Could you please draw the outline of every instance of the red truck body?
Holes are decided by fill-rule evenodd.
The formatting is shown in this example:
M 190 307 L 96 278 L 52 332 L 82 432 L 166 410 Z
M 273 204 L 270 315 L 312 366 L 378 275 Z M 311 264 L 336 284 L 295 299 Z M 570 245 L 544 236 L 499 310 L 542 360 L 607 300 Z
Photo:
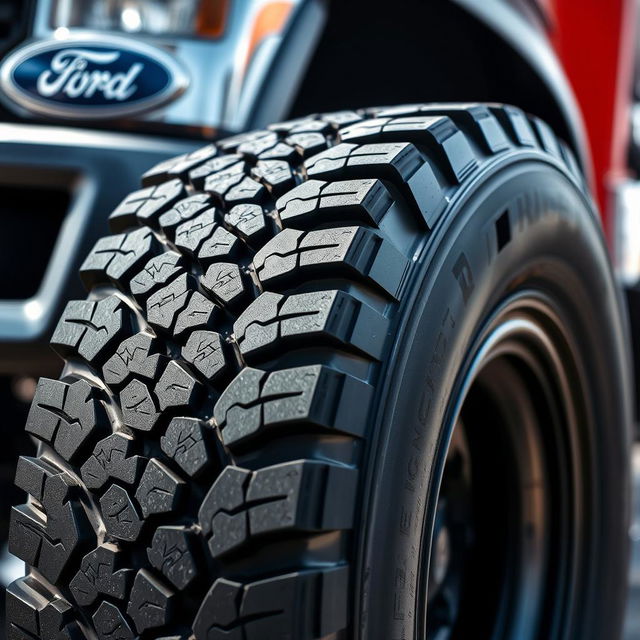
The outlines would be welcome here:
M 547 18 L 549 37 L 562 63 L 577 98 L 585 123 L 592 161 L 592 190 L 596 196 L 603 219 L 603 225 L 611 241 L 613 232 L 613 203 L 612 192 L 618 182 L 627 176 L 628 168 L 627 155 L 630 138 L 630 119 L 632 77 L 634 69 L 634 45 L 637 3 L 632 0 L 543 0 L 542 4 Z

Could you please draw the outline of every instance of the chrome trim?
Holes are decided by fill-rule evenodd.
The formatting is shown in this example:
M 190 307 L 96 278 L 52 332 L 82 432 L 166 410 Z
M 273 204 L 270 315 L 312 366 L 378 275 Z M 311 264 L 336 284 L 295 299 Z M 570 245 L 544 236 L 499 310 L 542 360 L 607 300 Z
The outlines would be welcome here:
M 142 136 L 135 134 L 76 129 L 60 126 L 53 126 L 7 123 L 0 123 L 0 145 L 5 143 L 30 144 L 39 144 L 45 146 L 66 146 L 80 149 L 87 148 L 97 148 L 111 150 L 125 150 L 138 151 L 142 150 L 152 153 L 166 153 L 166 157 L 192 151 L 203 144 L 196 142 L 189 142 L 152 136 Z M 33 164 L 38 164 L 38 158 L 34 155 Z
M 640 181 L 632 180 L 625 180 L 616 184 L 612 192 L 614 216 L 614 261 L 617 274 L 620 281 L 623 285 L 634 286 L 640 281 Z
M 37 114 L 64 119 L 85 120 L 121 118 L 153 110 L 175 99 L 185 92 L 189 85 L 189 76 L 181 64 L 165 50 L 137 40 L 91 32 L 75 31 L 70 33 L 69 37 L 48 39 L 24 44 L 11 52 L 2 62 L 0 69 L 0 95 L 5 103 L 14 110 L 16 105 Z M 40 99 L 25 92 L 17 86 L 12 74 L 18 66 L 33 56 L 50 51 L 64 50 L 67 46 L 77 48 L 96 46 L 112 47 L 117 50 L 136 52 L 153 60 L 166 69 L 170 79 L 169 85 L 157 95 L 128 104 L 99 107 L 85 107 L 78 105 L 54 105 L 51 100 Z

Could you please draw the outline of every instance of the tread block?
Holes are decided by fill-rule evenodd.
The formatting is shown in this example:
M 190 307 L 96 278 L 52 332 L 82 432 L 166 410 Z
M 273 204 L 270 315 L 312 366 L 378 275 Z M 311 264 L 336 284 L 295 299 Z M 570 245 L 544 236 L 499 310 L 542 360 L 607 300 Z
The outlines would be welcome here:
M 101 596 L 123 600 L 128 592 L 132 578 L 133 570 L 122 566 L 125 561 L 124 554 L 114 544 L 105 543 L 86 555 L 82 559 L 79 570 L 69 584 L 69 588 L 77 604 L 81 606 L 91 606 Z
M 215 405 L 214 416 L 222 434 L 222 439 L 227 446 L 238 445 L 251 438 L 273 429 L 294 428 L 302 431 L 305 425 L 317 430 L 333 430 L 362 437 L 367 423 L 367 410 L 373 395 L 373 387 L 353 377 L 319 365 L 278 370 L 271 373 L 251 368 L 244 368 L 229 385 Z M 364 409 L 356 414 L 352 411 L 353 403 Z
M 238 256 L 241 246 L 241 241 L 237 237 L 221 226 L 216 226 L 211 233 L 202 243 L 198 251 L 197 256 L 199 262 L 205 265 L 218 261 L 228 259 L 232 259 Z
M 88 440 L 94 438 L 107 431 L 110 421 L 100 400 L 100 392 L 84 380 L 79 380 L 71 384 L 42 377 L 38 383 L 33 401 L 28 415 L 25 431 L 43 441 L 49 443 L 66 461 L 72 461 L 82 452 Z
M 115 342 L 119 342 L 131 333 L 131 312 L 118 296 L 113 295 L 97 301 L 87 300 L 81 301 L 73 300 L 68 303 L 57 326 L 51 339 L 51 346 L 64 358 L 70 358 L 77 354 L 91 365 L 98 366 L 106 359 L 108 348 Z
M 118 234 L 100 238 L 95 244 L 91 251 L 80 267 L 79 274 L 85 288 L 89 291 L 94 284 L 109 282 L 109 279 L 106 273 L 110 264 L 117 255 L 127 255 L 126 251 L 122 252 L 121 248 L 127 234 Z M 146 233 L 152 234 L 147 228 Z
M 131 593 L 129 603 L 127 607 L 127 613 L 134 623 L 138 633 L 142 633 L 146 630 L 164 626 L 170 618 L 172 613 L 174 592 L 164 585 L 147 570 L 142 569 L 137 572 Z
M 218 146 L 226 153 L 233 151 L 239 151 L 239 147 L 244 144 L 249 144 L 258 142 L 265 138 L 268 140 L 273 140 L 273 134 L 269 131 L 262 129 L 246 132 L 245 132 L 228 137 L 218 142 Z
M 547 123 L 540 119 L 534 116 L 530 116 L 529 120 L 538 139 L 541 147 L 549 154 L 562 161 L 564 160 L 560 147 L 558 139 L 553 132 Z
M 7 640 L 85 640 L 85 635 L 81 632 L 73 613 L 73 609 L 68 601 L 48 591 L 38 580 L 31 576 L 26 576 L 15 581 L 6 590 L 6 606 Z
M 272 159 L 274 160 L 260 160 L 252 170 L 252 176 L 264 184 L 272 195 L 279 195 L 296 185 L 296 180 L 290 164 L 283 160 Z
M 287 296 L 269 292 L 263 293 L 245 310 L 234 324 L 235 338 L 245 359 L 253 359 L 261 353 L 275 347 L 282 349 L 285 345 L 299 343 L 303 337 L 307 346 L 309 338 L 351 349 L 376 359 L 381 358 L 388 328 L 388 320 L 372 308 L 351 295 L 338 290 L 296 294 Z
M 217 434 L 211 428 L 204 425 L 200 420 L 194 418 L 178 417 L 172 419 L 161 439 L 161 447 L 164 453 L 175 461 L 182 470 L 190 477 L 197 477 L 213 465 L 221 466 L 222 460 L 226 457 L 223 451 Z
M 269 229 L 264 211 L 260 205 L 254 204 L 241 204 L 233 207 L 224 217 L 225 224 L 232 229 L 241 239 L 250 244 L 259 244 L 267 234 Z
M 304 232 L 287 228 L 271 240 L 254 255 L 253 263 L 258 279 L 268 290 L 292 282 L 303 282 L 311 278 L 334 276 L 358 277 L 375 284 L 396 298 L 404 275 L 410 262 L 388 241 L 366 228 L 354 226 Z
M 262 285 L 271 289 L 280 282 L 287 283 L 289 277 L 293 276 L 300 267 L 301 258 L 306 251 L 300 246 L 304 241 L 307 251 L 320 251 L 324 241 L 327 255 L 325 262 L 319 255 L 318 264 L 335 262 L 341 264 L 346 250 L 339 245 L 348 245 L 348 239 L 342 237 L 339 231 L 329 230 L 317 232 L 308 232 L 287 228 L 274 237 L 254 255 L 253 264 L 257 276 Z M 305 242 L 313 233 L 317 243 Z M 344 229 L 357 229 L 357 227 L 345 227 Z
M 258 640 L 268 638 L 294 638 L 298 640 L 312 640 L 330 635 L 344 629 L 347 624 L 348 582 L 348 570 L 345 566 L 337 568 L 287 574 L 247 584 L 243 584 L 223 578 L 217 579 L 208 592 L 194 620 L 193 629 L 195 640 Z
M 211 159 L 217 155 L 219 149 L 213 144 L 205 146 L 190 153 L 184 154 L 161 162 L 156 165 L 145 173 L 142 177 L 142 182 L 143 186 L 150 186 L 157 185 L 172 179 L 178 178 L 185 180 L 189 172 L 199 165 Z
M 115 605 L 107 601 L 103 601 L 92 616 L 93 625 L 97 631 L 99 640 L 134 640 L 136 636 L 123 614 Z
M 181 354 L 183 359 L 191 365 L 208 381 L 212 382 L 228 372 L 228 366 L 227 357 L 225 351 L 225 344 L 219 333 L 210 331 L 196 330 L 190 334 L 186 344 L 182 349 Z
M 185 160 L 188 154 L 184 153 L 166 160 L 161 161 L 148 170 L 142 175 L 141 182 L 143 187 L 152 187 L 161 184 L 169 179 L 169 172 L 176 164 Z
M 118 347 L 114 355 L 106 361 L 102 368 L 105 384 L 117 388 L 125 384 L 133 375 L 150 380 L 155 380 L 160 368 L 168 361 L 168 357 L 160 352 L 161 346 L 157 339 L 147 333 L 140 332 L 124 340 Z
M 68 474 L 39 459 L 31 459 L 31 467 L 39 467 L 40 480 L 42 489 L 39 499 L 43 510 L 31 504 L 21 505 L 12 509 L 9 537 L 9 551 L 40 571 L 48 581 L 55 583 L 78 551 L 95 537 L 78 499 L 78 488 Z
M 490 106 L 491 111 L 514 141 L 521 146 L 536 147 L 537 145 L 534 133 L 526 116 L 522 110 L 516 107 L 501 105 Z
M 204 390 L 203 386 L 196 379 L 184 366 L 174 360 L 170 361 L 155 387 L 154 391 L 157 398 L 160 410 L 163 412 L 169 409 L 188 409 L 195 413 L 199 401 L 203 394 Z
M 86 637 L 80 628 L 75 616 L 73 607 L 68 601 L 55 595 L 52 600 L 45 606 L 40 615 L 41 634 L 42 640 L 85 640 Z
M 136 216 L 140 224 L 157 227 L 157 221 L 160 215 L 165 212 L 181 200 L 189 196 L 181 179 L 175 179 L 164 183 L 155 187 L 152 194 L 142 206 L 137 209 Z
M 489 108 L 483 104 L 434 104 L 432 105 L 421 105 L 418 110 L 422 113 L 437 115 L 446 115 L 461 125 L 466 124 L 466 128 L 476 141 L 486 152 L 494 154 L 511 147 L 503 129 Z
M 112 484 L 100 499 L 100 506 L 107 535 L 119 540 L 130 542 L 134 542 L 138 537 L 144 523 L 139 514 L 131 498 L 125 489 L 116 484 Z
M 215 221 L 215 209 L 210 208 L 197 216 L 183 223 L 176 228 L 175 237 L 175 243 L 177 247 L 192 255 L 196 255 L 199 248 L 205 239 L 209 238 L 218 225 Z
M 448 201 L 443 189 L 430 164 L 426 163 L 407 181 L 406 186 L 411 198 L 420 212 L 429 229 L 432 229 L 439 217 L 447 207 Z
M 7 640 L 26 640 L 30 638 L 35 638 L 39 635 L 40 627 L 39 615 L 50 600 L 40 592 L 40 583 L 27 575 L 12 583 L 8 588 L 6 594 Z
M 177 202 L 172 208 L 160 216 L 159 221 L 160 227 L 172 241 L 175 237 L 175 230 L 181 224 L 201 213 L 212 206 L 211 199 L 207 194 L 197 193 Z
M 151 392 L 146 384 L 140 380 L 136 379 L 132 379 L 120 393 L 119 399 L 122 412 L 123 423 L 127 426 L 138 431 L 148 432 L 152 430 L 156 425 L 160 417 L 160 413 Z
M 362 120 L 362 116 L 351 110 L 345 110 L 329 113 L 321 115 L 321 120 L 328 123 L 336 129 L 355 123 Z
M 151 230 L 147 228 L 141 228 L 129 233 L 106 237 L 98 240 L 89 255 L 80 268 L 80 276 L 86 289 L 90 290 L 94 285 L 112 282 L 122 288 L 127 284 L 127 280 L 155 253 L 159 251 L 160 245 Z
M 249 157 L 255 159 L 265 152 L 273 148 L 278 143 L 279 139 L 277 134 L 272 132 L 262 132 L 263 134 L 247 140 L 238 145 L 236 150 L 238 154 L 244 155 Z
M 305 133 L 309 132 L 326 133 L 332 132 L 332 126 L 320 116 L 316 115 L 310 115 L 283 122 L 268 125 L 269 131 L 275 131 L 281 134 L 285 134 L 290 135 L 296 133 Z
M 118 233 L 130 227 L 137 226 L 136 212 L 151 198 L 157 186 L 151 186 L 146 188 L 138 190 L 126 196 L 113 212 L 109 215 L 109 227 L 112 233 Z
M 307 132 L 301 132 L 293 133 L 286 138 L 284 142 L 295 148 L 302 157 L 307 158 L 316 154 L 328 148 L 328 142 L 324 135 L 315 131 L 309 131 Z M 323 123 L 326 131 L 328 123 Z
M 422 143 L 438 153 L 438 157 L 444 162 L 452 179 L 459 183 L 477 167 L 477 160 L 465 136 L 448 116 L 437 116 L 416 115 L 404 117 L 381 117 L 363 121 L 340 130 L 340 140 L 361 143 L 379 141 L 398 141 Z
M 177 316 L 187 305 L 194 289 L 195 289 L 193 277 L 189 274 L 183 273 L 167 285 L 158 290 L 149 297 L 146 302 L 147 314 L 147 319 L 150 325 L 156 328 L 170 332 L 176 321 Z
M 305 228 L 332 221 L 344 223 L 345 218 L 351 218 L 376 227 L 393 203 L 392 197 L 382 182 L 376 179 L 338 181 L 329 183 L 317 180 L 310 180 L 297 186 L 279 199 L 276 204 L 283 226 L 293 226 L 297 228 Z
M 314 156 L 305 162 L 305 166 L 308 176 L 315 179 L 333 179 L 338 170 L 343 178 L 346 171 L 350 172 L 354 178 L 371 177 L 382 177 L 393 180 L 405 181 L 418 170 L 424 161 L 421 155 L 414 145 L 404 142 L 365 144 L 361 145 L 342 142 Z M 362 175 L 363 167 L 365 171 L 373 172 L 377 170 L 380 176 Z
M 183 480 L 155 458 L 149 460 L 138 487 L 135 496 L 145 518 L 153 514 L 171 513 L 175 510 L 179 501 L 181 491 L 185 485 Z
M 248 176 L 235 184 L 225 193 L 224 198 L 226 205 L 230 207 L 237 204 L 248 203 L 258 203 L 264 200 L 267 192 L 264 186 L 259 182 Z
M 208 193 L 216 197 L 219 202 L 225 202 L 225 197 L 230 190 L 244 180 L 245 176 L 245 168 L 246 166 L 244 162 L 239 162 L 226 169 L 212 174 L 205 178 L 203 190 Z
M 194 188 L 199 191 L 203 191 L 206 181 L 209 177 L 222 174 L 232 175 L 243 173 L 245 164 L 242 157 L 237 154 L 230 154 L 217 157 L 207 161 L 193 170 L 189 172 L 189 181 Z
M 133 192 L 125 198 L 109 217 L 109 223 L 111 231 L 117 233 L 131 227 L 143 224 L 154 226 L 159 216 L 173 206 L 176 202 L 187 197 L 187 193 L 181 180 L 176 179 Z
M 130 281 L 129 288 L 132 294 L 138 299 L 144 301 L 152 293 L 178 275 L 184 272 L 184 260 L 180 254 L 172 251 L 167 251 L 149 260 L 141 271 Z
M 327 135 L 333 135 L 334 131 L 331 125 L 323 116 L 323 114 L 319 114 L 312 118 L 304 118 L 288 130 L 289 136 L 297 134 L 307 133 L 311 133 Z
M 280 142 L 270 149 L 263 152 L 259 155 L 259 160 L 283 160 L 289 163 L 295 163 L 300 162 L 301 159 L 295 148 L 283 142 Z
M 48 464 L 45 460 L 37 458 L 25 456 L 20 456 L 17 463 L 15 479 L 15 485 L 39 501 L 42 501 L 45 482 L 48 477 L 56 473 L 57 469 L 52 465 Z
M 138 455 L 133 455 L 134 443 L 131 437 L 122 433 L 115 433 L 97 443 L 92 454 L 82 466 L 80 473 L 83 481 L 89 490 L 98 490 L 103 488 L 108 481 L 119 481 L 131 486 L 139 476 L 142 465 L 146 459 Z
M 198 574 L 198 569 L 196 559 L 194 555 L 195 541 L 195 532 L 183 526 L 161 526 L 155 531 L 151 545 L 147 550 L 147 556 L 152 566 L 164 575 L 174 587 L 181 590 L 186 588 Z
M 412 143 L 378 143 L 359 145 L 341 143 L 313 157 L 305 163 L 308 176 L 312 178 L 332 180 L 338 173 L 340 178 L 346 175 L 355 178 L 377 178 L 389 180 L 410 199 L 430 228 L 446 206 L 447 202 L 443 189 L 429 163 L 425 161 L 418 149 Z
M 198 512 L 198 520 L 204 534 L 208 539 L 208 547 L 212 557 L 216 558 L 244 544 L 250 535 L 247 511 L 251 506 L 246 504 L 246 490 L 253 476 L 251 471 L 233 466 L 229 466 L 224 469 L 207 494 Z
M 190 298 L 185 308 L 178 313 L 173 330 L 174 337 L 179 338 L 191 331 L 197 329 L 207 329 L 212 327 L 216 318 L 221 310 L 214 303 L 206 298 L 200 292 L 195 291 Z
M 203 289 L 213 296 L 214 300 L 223 307 L 232 308 L 237 307 L 247 299 L 250 295 L 249 289 L 244 280 L 240 269 L 237 264 L 228 262 L 217 262 L 208 267 L 206 273 L 200 280 Z
M 207 494 L 199 510 L 198 517 L 203 532 L 208 538 L 208 546 L 212 557 L 218 558 L 235 550 L 257 536 L 279 533 L 283 531 L 312 532 L 348 529 L 352 527 L 357 477 L 357 470 L 310 460 L 302 460 L 279 464 L 252 472 L 229 466 L 224 469 Z

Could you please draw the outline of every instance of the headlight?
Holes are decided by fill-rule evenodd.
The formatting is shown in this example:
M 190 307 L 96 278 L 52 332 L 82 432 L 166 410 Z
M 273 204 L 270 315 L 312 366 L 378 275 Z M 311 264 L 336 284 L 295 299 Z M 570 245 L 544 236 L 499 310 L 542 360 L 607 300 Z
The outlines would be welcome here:
M 60 28 L 116 31 L 130 33 L 144 33 L 154 35 L 167 35 L 187 37 L 219 37 L 224 29 L 228 0 L 55 0 L 52 11 L 52 28 Z

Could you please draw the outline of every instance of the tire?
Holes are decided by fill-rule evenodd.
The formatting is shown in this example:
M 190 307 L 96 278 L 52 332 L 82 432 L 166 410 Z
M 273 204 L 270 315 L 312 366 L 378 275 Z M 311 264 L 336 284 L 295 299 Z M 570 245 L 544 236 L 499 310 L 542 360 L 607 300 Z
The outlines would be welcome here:
M 30 495 L 27 503 L 13 509 L 9 549 L 28 564 L 28 574 L 8 588 L 8 638 L 263 640 L 339 638 L 614 638 L 621 630 L 628 559 L 630 404 L 626 327 L 598 221 L 573 156 L 544 123 L 512 107 L 475 105 L 419 105 L 315 116 L 228 139 L 155 167 L 143 177 L 143 189 L 128 196 L 109 218 L 114 235 L 99 240 L 80 271 L 90 297 L 69 303 L 51 340 L 66 364 L 60 380 L 40 379 L 25 430 L 39 442 L 38 456 L 19 461 L 16 483 Z

